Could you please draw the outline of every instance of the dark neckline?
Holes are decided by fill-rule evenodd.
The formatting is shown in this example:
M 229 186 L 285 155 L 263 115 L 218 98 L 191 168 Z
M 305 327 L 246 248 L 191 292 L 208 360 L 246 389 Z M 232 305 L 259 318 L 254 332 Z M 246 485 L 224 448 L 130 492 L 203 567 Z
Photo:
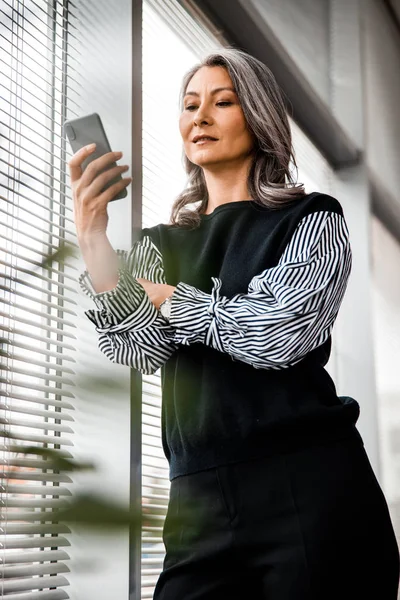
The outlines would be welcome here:
M 206 214 L 200 214 L 201 220 L 207 220 L 211 218 L 215 215 L 225 210 L 234 209 L 240 208 L 246 205 L 258 208 L 261 205 L 253 200 L 243 200 L 241 201 L 234 201 L 226 203 L 219 205 L 214 209 L 212 213 Z
M 219 213 L 227 210 L 234 210 L 245 207 L 251 208 L 259 212 L 266 212 L 271 210 L 270 208 L 265 206 L 254 200 L 242 200 L 240 201 L 234 201 L 222 204 L 216 207 L 212 213 L 208 214 L 200 214 L 201 221 L 209 220 L 214 216 Z M 316 194 L 319 192 L 310 192 L 302 196 L 301 201 Z

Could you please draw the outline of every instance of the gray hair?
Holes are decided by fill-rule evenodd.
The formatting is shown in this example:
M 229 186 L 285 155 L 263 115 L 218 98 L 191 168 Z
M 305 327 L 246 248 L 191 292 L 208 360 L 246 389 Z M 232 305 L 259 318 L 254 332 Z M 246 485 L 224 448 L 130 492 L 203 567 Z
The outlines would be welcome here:
M 275 210 L 287 205 L 305 195 L 304 184 L 295 183 L 290 172 L 290 159 L 297 170 L 292 141 L 290 126 L 285 106 L 283 93 L 270 69 L 259 60 L 241 50 L 229 46 L 209 54 L 185 74 L 180 91 L 180 110 L 184 110 L 184 97 L 190 80 L 201 67 L 223 66 L 228 71 L 245 117 L 249 129 L 256 141 L 252 162 L 248 177 L 247 185 L 252 199 L 262 205 Z M 175 198 L 171 211 L 170 224 L 194 228 L 200 226 L 200 215 L 205 212 L 208 201 L 208 192 L 202 167 L 190 161 L 183 150 L 183 165 L 188 176 L 186 188 Z M 186 205 L 201 202 L 194 210 L 183 209 Z

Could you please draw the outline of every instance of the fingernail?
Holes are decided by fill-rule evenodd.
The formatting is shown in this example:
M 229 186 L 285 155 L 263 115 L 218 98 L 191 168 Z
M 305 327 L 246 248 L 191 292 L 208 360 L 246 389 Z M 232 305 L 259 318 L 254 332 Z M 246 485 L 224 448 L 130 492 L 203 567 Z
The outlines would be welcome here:
M 87 148 L 84 148 L 88 151 L 90 151 L 96 147 L 96 144 L 94 143 L 92 144 L 91 144 L 85 147 Z

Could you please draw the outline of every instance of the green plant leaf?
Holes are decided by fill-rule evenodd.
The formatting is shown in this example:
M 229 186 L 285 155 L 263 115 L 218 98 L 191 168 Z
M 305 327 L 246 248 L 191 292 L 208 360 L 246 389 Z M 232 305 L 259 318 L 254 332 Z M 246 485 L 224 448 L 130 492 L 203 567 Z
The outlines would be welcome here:
M 70 257 L 76 258 L 78 255 L 77 249 L 73 246 L 69 244 L 66 244 L 59 247 L 55 252 L 48 255 L 44 258 L 41 264 L 41 267 L 46 268 L 50 267 L 56 262 L 62 263 L 66 261 Z

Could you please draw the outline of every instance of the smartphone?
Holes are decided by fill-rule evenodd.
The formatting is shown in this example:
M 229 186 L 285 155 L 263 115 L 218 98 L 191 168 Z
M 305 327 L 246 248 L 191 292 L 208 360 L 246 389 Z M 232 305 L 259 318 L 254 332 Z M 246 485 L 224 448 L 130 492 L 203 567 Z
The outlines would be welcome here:
M 96 113 L 92 113 L 72 120 L 65 121 L 64 126 L 64 134 L 68 139 L 74 154 L 83 147 L 96 142 L 96 149 L 81 164 L 83 172 L 89 163 L 103 155 L 112 151 L 103 126 L 100 116 Z M 123 178 L 120 173 L 107 183 L 102 190 L 102 192 Z M 125 188 L 115 195 L 111 201 L 127 197 L 127 189 Z M 117 166 L 116 160 L 98 173 L 102 173 L 111 168 Z

